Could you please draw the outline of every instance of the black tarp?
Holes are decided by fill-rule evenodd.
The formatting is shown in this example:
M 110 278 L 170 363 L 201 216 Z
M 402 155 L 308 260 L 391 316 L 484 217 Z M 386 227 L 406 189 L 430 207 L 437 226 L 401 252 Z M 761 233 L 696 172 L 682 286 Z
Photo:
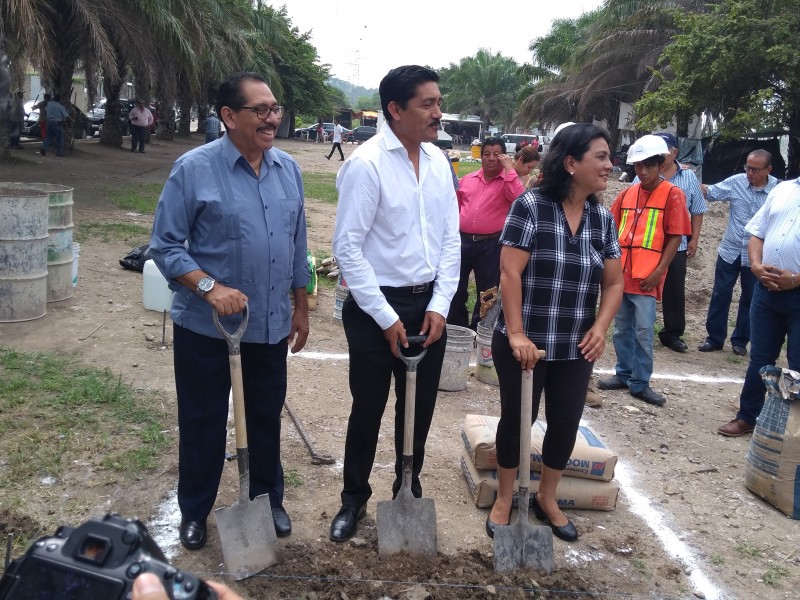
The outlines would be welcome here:
M 779 137 L 764 139 L 742 139 L 722 142 L 716 138 L 712 143 L 711 137 L 704 141 L 705 150 L 702 171 L 702 184 L 715 184 L 735 174 L 744 173 L 743 168 L 749 153 L 757 149 L 766 150 L 772 154 L 772 170 L 771 175 L 781 180 L 785 179 L 786 165 L 780 152 Z

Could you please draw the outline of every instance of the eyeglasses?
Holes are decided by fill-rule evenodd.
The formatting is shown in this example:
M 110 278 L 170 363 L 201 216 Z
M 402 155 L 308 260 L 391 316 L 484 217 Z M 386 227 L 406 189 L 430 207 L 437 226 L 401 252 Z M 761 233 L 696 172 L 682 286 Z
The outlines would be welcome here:
M 242 106 L 240 109 L 248 110 L 256 115 L 260 119 L 267 119 L 270 113 L 274 114 L 279 119 L 282 115 L 284 110 L 282 106 L 278 105 L 270 107 L 265 105 L 260 105 L 255 107 L 247 106 Z
M 764 167 L 754 167 L 749 165 L 745 165 L 742 169 L 746 172 L 750 172 L 754 174 L 756 174 L 767 168 L 766 166 Z

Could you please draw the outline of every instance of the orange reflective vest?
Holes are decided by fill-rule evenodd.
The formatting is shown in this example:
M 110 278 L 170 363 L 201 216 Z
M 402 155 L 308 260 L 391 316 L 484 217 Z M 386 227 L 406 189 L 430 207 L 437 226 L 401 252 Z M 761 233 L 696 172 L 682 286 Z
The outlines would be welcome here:
M 665 243 L 664 216 L 669 194 L 674 186 L 666 181 L 662 181 L 649 195 L 643 206 L 639 206 L 640 185 L 631 186 L 625 193 L 620 203 L 620 221 L 618 225 L 619 239 L 623 269 L 629 272 L 634 279 L 645 279 L 655 270 L 661 258 Z

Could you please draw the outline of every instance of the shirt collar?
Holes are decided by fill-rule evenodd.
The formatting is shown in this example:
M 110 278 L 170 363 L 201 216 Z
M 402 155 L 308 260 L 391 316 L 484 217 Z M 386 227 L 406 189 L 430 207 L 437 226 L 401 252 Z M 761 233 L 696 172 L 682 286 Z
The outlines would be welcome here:
M 387 150 L 405 149 L 402 143 L 387 123 L 380 129 L 384 136 Z M 430 158 L 431 156 L 431 144 L 423 142 L 420 144 L 420 148 L 423 153 Z
M 222 146 L 225 159 L 230 170 L 232 171 L 236 163 L 240 158 L 247 163 L 246 159 L 231 140 L 227 132 L 222 138 Z M 263 162 L 269 166 L 275 164 L 279 164 L 271 148 L 263 152 Z

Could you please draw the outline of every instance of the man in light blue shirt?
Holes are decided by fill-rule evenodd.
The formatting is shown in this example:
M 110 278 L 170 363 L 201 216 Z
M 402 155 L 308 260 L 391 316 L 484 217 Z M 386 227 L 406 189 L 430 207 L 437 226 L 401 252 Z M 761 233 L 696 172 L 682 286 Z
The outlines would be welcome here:
M 47 126 L 47 134 L 39 154 L 44 156 L 50 144 L 54 142 L 56 145 L 56 156 L 63 156 L 64 145 L 63 122 L 69 118 L 68 110 L 60 103 L 60 97 L 57 93 L 51 101 L 47 103 L 45 110 Z
M 237 315 L 247 307 L 249 322 L 240 344 L 250 457 L 250 498 L 268 493 L 277 535 L 282 537 L 291 533 L 291 522 L 283 506 L 284 480 L 280 457 L 280 416 L 287 388 L 287 351 L 297 352 L 304 347 L 309 331 L 307 286 L 309 279 L 302 176 L 295 160 L 273 146 L 282 110 L 262 76 L 254 73 L 238 73 L 228 78 L 218 89 L 216 110 L 226 124 L 226 136 L 192 150 L 176 161 L 158 203 L 151 242 L 152 257 L 175 293 L 171 311 L 174 328 L 173 342 L 180 439 L 178 501 L 182 516 L 179 539 L 187 549 L 199 549 L 206 543 L 206 519 L 214 504 L 224 462 L 229 393 L 231 388 L 227 345 L 213 325 L 212 314 L 215 309 L 227 331 L 234 331 L 240 320 Z M 288 294 L 294 291 L 295 309 L 293 315 Z
M 772 154 L 765 150 L 755 150 L 747 156 L 744 173 L 734 175 L 715 185 L 701 187 L 707 201 L 726 201 L 730 203 L 728 226 L 719 246 L 714 276 L 714 284 L 706 321 L 707 336 L 705 342 L 697 348 L 704 353 L 722 349 L 727 336 L 728 316 L 736 281 L 740 278 L 741 290 L 734 330 L 730 337 L 733 353 L 745 357 L 750 339 L 750 305 L 756 279 L 751 271 L 748 250 L 749 235 L 744 227 L 763 205 L 769 193 L 779 181 L 770 174 L 772 167 Z

